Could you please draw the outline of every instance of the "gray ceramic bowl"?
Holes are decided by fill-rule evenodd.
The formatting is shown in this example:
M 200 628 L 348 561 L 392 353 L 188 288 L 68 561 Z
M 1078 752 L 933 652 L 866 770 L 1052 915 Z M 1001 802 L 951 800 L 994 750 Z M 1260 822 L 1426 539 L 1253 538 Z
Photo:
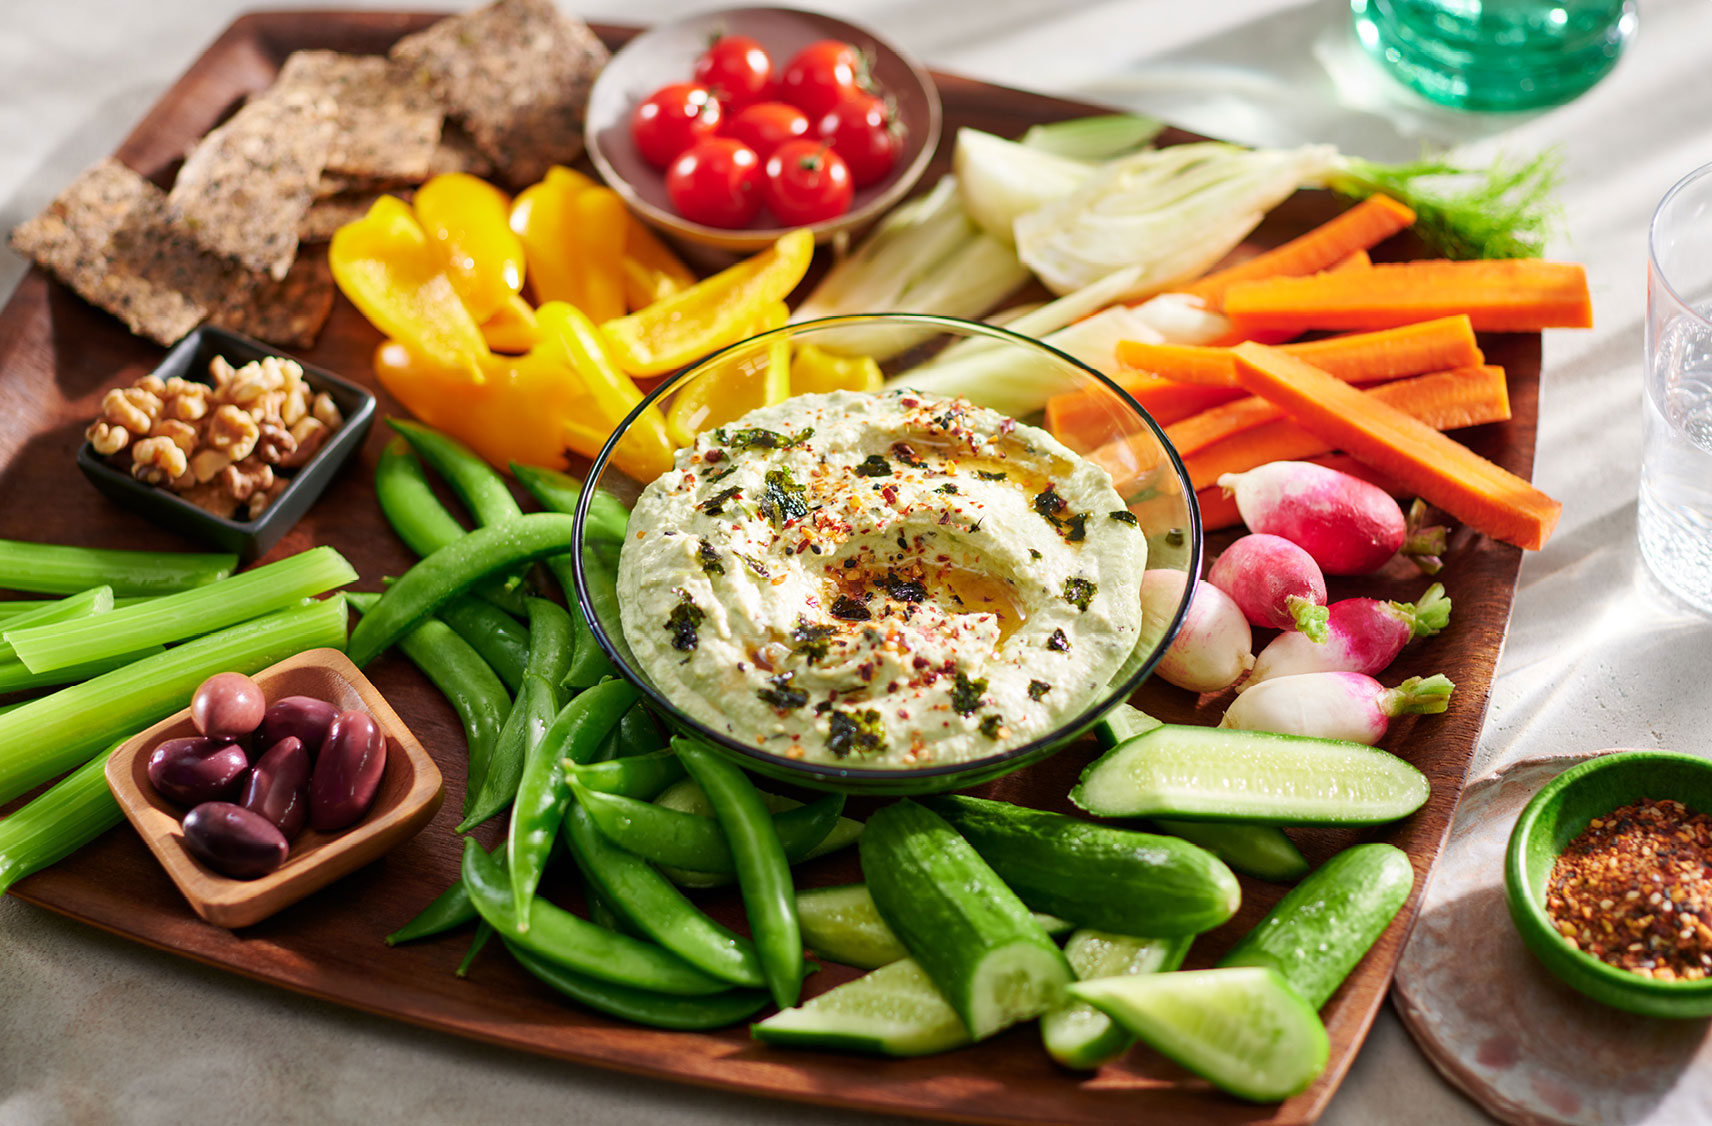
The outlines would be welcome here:
M 843 215 L 811 226 L 818 242 L 866 225 L 907 194 L 926 169 L 941 133 L 941 102 L 930 76 L 916 61 L 870 31 L 828 15 L 778 7 L 747 7 L 702 13 L 659 26 L 636 37 L 612 57 L 591 90 L 585 133 L 590 157 L 604 178 L 637 214 L 656 227 L 690 241 L 732 251 L 757 251 L 789 231 L 764 209 L 750 227 L 733 229 L 712 227 L 686 220 L 672 208 L 665 188 L 664 173 L 642 158 L 631 137 L 630 122 L 636 106 L 663 85 L 691 80 L 694 62 L 711 39 L 724 32 L 755 37 L 780 67 L 800 48 L 823 38 L 848 41 L 872 59 L 872 78 L 895 103 L 904 141 L 896 164 L 888 177 L 856 191 L 851 209 Z

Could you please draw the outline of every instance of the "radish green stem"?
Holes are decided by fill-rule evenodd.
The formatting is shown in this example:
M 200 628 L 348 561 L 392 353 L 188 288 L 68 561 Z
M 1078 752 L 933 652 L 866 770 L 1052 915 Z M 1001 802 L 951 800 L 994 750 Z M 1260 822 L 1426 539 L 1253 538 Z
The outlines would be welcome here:
M 1418 498 L 1411 504 L 1406 516 L 1406 539 L 1399 552 L 1412 560 L 1422 573 L 1435 576 L 1443 567 L 1442 555 L 1447 551 L 1447 529 L 1439 525 L 1423 526 L 1427 515 L 1427 507 L 1424 501 Z
M 1312 641 L 1318 643 L 1327 642 L 1329 635 L 1328 629 L 1329 613 L 1327 606 L 1298 595 L 1291 595 L 1286 598 L 1286 606 L 1295 622 L 1298 630 Z
M 0 539 L 0 588 L 33 593 L 71 594 L 102 585 L 110 586 L 114 595 L 157 595 L 201 586 L 230 575 L 238 560 L 233 554 L 159 552 L 79 547 Z
M 122 813 L 107 784 L 104 771 L 109 755 L 120 744 L 116 742 L 55 785 L 12 814 L 0 820 L 0 895 L 17 881 L 55 863 L 121 822 Z
M 1448 624 L 1452 607 L 1451 600 L 1446 596 L 1442 584 L 1433 583 L 1414 604 L 1391 601 L 1388 606 L 1403 621 L 1411 627 L 1413 640 L 1431 636 L 1443 630 Z
M 1408 714 L 1439 714 L 1447 709 L 1455 684 L 1441 674 L 1425 678 L 1412 677 L 1384 693 L 1378 702 L 1379 708 L 1385 715 L 1393 717 Z
M 36 700 L 0 718 L 0 804 L 72 768 L 119 737 L 126 737 L 187 705 L 196 688 L 208 677 L 223 670 L 251 674 L 296 653 L 319 647 L 344 648 L 347 614 L 342 596 L 281 611 L 214 633 Z
M 354 581 L 358 576 L 354 568 L 333 548 L 322 546 L 205 586 L 91 618 L 49 625 L 7 627 L 4 637 L 31 672 L 41 673 L 106 659 L 153 645 L 178 641 L 231 626 Z
M 111 587 L 99 586 L 59 600 L 38 603 L 32 608 L 8 620 L 5 629 L 20 629 L 73 621 L 106 613 L 114 607 Z M 14 647 L 8 642 L 0 642 L 0 658 L 16 658 Z

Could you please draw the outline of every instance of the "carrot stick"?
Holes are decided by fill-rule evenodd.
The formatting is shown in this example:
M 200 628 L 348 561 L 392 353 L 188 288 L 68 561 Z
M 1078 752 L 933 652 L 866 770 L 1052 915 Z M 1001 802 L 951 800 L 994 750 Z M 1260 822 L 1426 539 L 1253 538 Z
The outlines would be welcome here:
M 1561 513 L 1561 504 L 1518 477 L 1398 409 L 1290 355 L 1263 345 L 1238 345 L 1239 373 L 1247 388 L 1281 405 L 1303 428 L 1392 477 L 1423 499 L 1492 537 L 1529 549 L 1540 549 L 1548 539 Z
M 1048 430 L 1077 450 L 1093 449 L 1131 428 L 1123 411 L 1118 410 L 1116 398 L 1102 386 L 1054 396 L 1047 403 L 1045 417 Z M 1179 382 L 1139 372 L 1125 372 L 1116 377 L 1116 382 L 1128 393 L 1162 426 L 1190 417 L 1218 404 L 1245 397 L 1240 387 L 1209 387 Z
M 1383 329 L 1465 311 L 1476 331 L 1531 332 L 1552 327 L 1591 327 L 1591 302 L 1582 265 L 1529 259 L 1501 260 L 1425 260 L 1377 264 L 1364 271 L 1322 273 L 1309 277 L 1285 277 L 1235 283 L 1227 291 L 1224 311 L 1238 332 L 1297 332 L 1313 329 Z
M 1372 196 L 1298 238 L 1223 270 L 1208 275 L 1180 291 L 1202 297 L 1209 309 L 1222 309 L 1228 288 L 1239 282 L 1271 277 L 1311 275 L 1331 268 L 1355 252 L 1373 246 L 1413 223 L 1416 215 L 1409 208 L 1383 195 Z
M 1373 264 L 1370 254 L 1364 249 L 1359 249 L 1327 268 L 1326 272 L 1340 272 L 1350 270 L 1370 268 Z
M 1365 382 L 1481 364 L 1483 360 L 1469 317 L 1459 314 L 1378 331 L 1355 333 L 1281 346 L 1282 350 L 1350 382 Z M 1126 366 L 1176 381 L 1223 387 L 1237 387 L 1236 360 L 1229 348 L 1120 341 L 1116 349 L 1117 359 Z
M 1241 525 L 1242 521 L 1233 496 L 1230 492 L 1216 485 L 1197 490 L 1197 502 L 1201 511 L 1203 531 L 1210 532 Z M 1346 454 L 1334 453 L 1309 458 L 1305 460 L 1352 475 L 1375 484 L 1395 497 L 1406 498 L 1411 494 L 1401 485 Z
M 1375 386 L 1357 394 L 1365 401 L 1381 402 L 1438 431 L 1510 419 L 1510 411 L 1503 369 L 1495 366 L 1481 366 L 1425 375 Z M 1334 450 L 1336 446 L 1293 420 L 1283 416 L 1207 444 L 1192 452 L 1179 450 L 1196 489 L 1211 486 L 1225 473 L 1242 472 L 1276 460 L 1302 460 Z

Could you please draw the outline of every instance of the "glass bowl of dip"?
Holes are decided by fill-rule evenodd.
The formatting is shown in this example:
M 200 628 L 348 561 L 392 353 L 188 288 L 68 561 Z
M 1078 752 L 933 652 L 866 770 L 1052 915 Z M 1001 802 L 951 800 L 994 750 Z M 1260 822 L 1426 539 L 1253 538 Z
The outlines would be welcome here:
M 793 323 L 730 346 L 657 385 L 611 436 L 592 464 L 575 517 L 576 592 L 599 645 L 667 720 L 761 773 L 802 786 L 851 793 L 906 794 L 962 789 L 1033 763 L 1070 744 L 1149 676 L 1179 628 L 1194 582 L 1168 616 L 1141 616 L 1138 588 L 1077 583 L 1084 572 L 1139 582 L 1143 566 L 1200 573 L 1200 518 L 1187 472 L 1159 426 L 1116 382 L 1055 348 L 995 326 L 929 315 L 872 314 Z M 625 473 L 612 456 L 633 428 L 664 426 L 684 448 L 657 484 Z M 729 623 L 778 610 L 762 640 L 733 633 Z M 836 653 L 816 647 L 836 629 Z M 1068 672 L 1071 652 L 1090 663 Z M 914 442 L 890 442 L 895 425 Z M 745 490 L 718 484 L 733 473 Z

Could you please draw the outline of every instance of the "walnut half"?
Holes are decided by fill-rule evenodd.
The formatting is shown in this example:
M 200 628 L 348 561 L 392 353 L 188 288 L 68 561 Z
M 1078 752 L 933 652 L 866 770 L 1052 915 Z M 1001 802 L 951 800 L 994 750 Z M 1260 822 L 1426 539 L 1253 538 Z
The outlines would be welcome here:
M 188 460 L 183 450 L 168 436 L 145 438 L 136 442 L 132 448 L 132 476 L 148 484 L 163 485 L 184 474 L 188 466 Z

